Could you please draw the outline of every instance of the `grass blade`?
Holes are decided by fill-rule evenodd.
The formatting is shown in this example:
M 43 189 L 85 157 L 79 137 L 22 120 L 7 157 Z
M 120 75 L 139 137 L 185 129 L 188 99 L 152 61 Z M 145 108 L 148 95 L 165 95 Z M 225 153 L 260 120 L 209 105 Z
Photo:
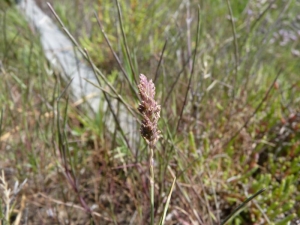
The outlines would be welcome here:
M 221 225 L 225 225 L 228 221 L 234 218 L 234 216 L 236 216 L 246 205 L 246 204 L 259 195 L 265 191 L 265 189 L 261 189 L 261 190 L 257 192 L 253 195 L 247 199 L 239 206 L 228 216 L 222 221 Z
M 176 177 L 175 176 L 168 195 L 167 201 L 164 208 L 163 214 L 162 216 L 159 224 L 162 225 L 163 225 L 165 221 L 166 215 L 169 205 L 171 197 L 174 187 L 176 181 Z

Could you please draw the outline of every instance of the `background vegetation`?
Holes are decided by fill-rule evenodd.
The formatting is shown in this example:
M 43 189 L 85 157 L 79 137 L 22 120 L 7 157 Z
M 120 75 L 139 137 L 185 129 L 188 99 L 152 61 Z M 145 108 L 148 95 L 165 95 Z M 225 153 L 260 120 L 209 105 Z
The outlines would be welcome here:
M 172 195 L 165 224 L 219 224 L 244 201 L 263 188 L 267 190 L 250 202 L 241 213 L 233 217 L 229 224 L 293 224 L 300 215 L 300 187 L 299 183 L 300 159 L 300 113 L 299 108 L 300 94 L 300 38 L 300 2 L 295 0 L 263 0 L 243 1 L 235 0 L 188 1 L 171 0 L 141 1 L 133 0 L 119 1 L 122 17 L 120 21 L 116 1 L 106 0 L 72 1 L 52 1 L 54 8 L 66 26 L 83 47 L 87 49 L 94 62 L 133 110 L 137 113 L 138 99 L 130 87 L 137 89 L 138 74 L 142 73 L 153 79 L 156 86 L 156 97 L 162 109 L 159 125 L 162 135 L 154 151 L 155 165 L 155 217 L 157 222 L 162 214 L 174 175 L 177 179 Z M 1 224 L 148 224 L 150 220 L 150 205 L 148 153 L 145 143 L 136 130 L 139 145 L 131 149 L 105 126 L 104 122 L 110 113 L 99 109 L 99 113 L 92 118 L 86 109 L 74 106 L 66 93 L 57 101 L 64 88 L 59 72 L 48 63 L 43 54 L 36 31 L 26 23 L 14 6 L 7 1 L 0 1 L 0 76 L 0 107 L 1 111 L 0 136 L 0 167 L 3 171 L 1 179 Z M 130 79 L 126 80 L 105 40 L 96 20 L 95 11 L 115 52 L 121 60 L 121 64 Z M 43 1 L 39 3 L 47 11 Z

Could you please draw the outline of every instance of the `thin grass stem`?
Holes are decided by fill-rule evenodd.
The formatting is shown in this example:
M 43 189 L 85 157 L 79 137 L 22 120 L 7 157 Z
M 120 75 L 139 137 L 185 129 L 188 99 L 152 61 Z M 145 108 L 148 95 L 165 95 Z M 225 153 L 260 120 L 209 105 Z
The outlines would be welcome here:
M 186 89 L 185 97 L 181 110 L 179 119 L 177 125 L 176 131 L 178 132 L 179 128 L 182 118 L 184 109 L 187 102 L 188 95 L 189 91 L 191 88 L 191 84 L 194 72 L 194 69 L 196 57 L 199 44 L 199 40 L 200 26 L 200 5 L 198 8 L 198 16 L 197 27 L 196 42 L 195 51 L 194 51 L 192 67 L 190 72 L 190 76 L 187 91 Z
M 116 0 L 117 7 L 118 11 L 118 15 L 120 23 L 120 26 L 123 38 L 125 48 L 127 57 L 128 57 L 129 62 L 132 74 L 132 75 L 134 79 L 135 84 L 137 84 L 136 77 L 134 69 L 133 64 L 129 50 L 128 45 L 127 39 L 124 31 L 123 20 L 122 18 L 120 5 L 118 0 Z
M 154 225 L 154 184 L 155 186 L 154 181 L 154 163 L 153 148 L 152 146 L 148 147 L 150 148 L 150 157 L 149 161 L 150 165 L 150 196 L 151 212 L 151 225 Z
M 138 94 L 139 93 L 137 93 L 129 79 L 129 77 L 127 73 L 122 65 L 122 64 L 119 58 L 113 48 L 105 32 L 101 22 L 95 11 L 94 14 L 96 18 L 98 25 L 103 36 L 104 37 L 106 42 L 119 66 L 123 73 L 125 77 L 125 78 L 129 84 L 130 87 L 132 92 L 134 93 L 137 98 Z

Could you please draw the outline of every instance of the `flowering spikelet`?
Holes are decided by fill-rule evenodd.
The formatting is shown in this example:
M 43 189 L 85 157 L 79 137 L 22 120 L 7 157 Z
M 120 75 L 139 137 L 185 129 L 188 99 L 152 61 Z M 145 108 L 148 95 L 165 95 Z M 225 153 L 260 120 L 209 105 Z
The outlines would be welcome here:
M 155 88 L 154 84 L 151 79 L 148 81 L 146 76 L 142 74 L 140 74 L 140 83 L 138 86 L 139 92 L 141 99 L 141 103 L 140 103 L 138 108 L 139 112 L 143 115 L 142 123 L 140 132 L 143 137 L 147 142 L 149 144 L 154 145 L 157 141 L 159 138 L 160 132 L 157 127 L 157 123 L 160 116 L 160 112 L 161 108 L 160 107 L 154 99 L 155 93 Z

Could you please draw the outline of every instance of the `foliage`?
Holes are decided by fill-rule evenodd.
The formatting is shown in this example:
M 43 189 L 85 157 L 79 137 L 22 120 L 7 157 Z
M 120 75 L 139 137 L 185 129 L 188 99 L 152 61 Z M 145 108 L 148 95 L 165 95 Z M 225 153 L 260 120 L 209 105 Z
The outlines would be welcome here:
M 139 74 L 144 73 L 155 82 L 158 103 L 161 107 L 161 118 L 157 124 L 162 136 L 154 149 L 155 199 L 155 221 L 162 217 L 166 220 L 165 224 L 219 224 L 239 206 L 253 195 L 265 187 L 266 191 L 253 199 L 237 214 L 232 217 L 228 224 L 287 224 L 300 216 L 300 192 L 299 188 L 300 154 L 299 62 L 299 1 L 228 1 L 183 1 L 175 0 L 138 1 L 134 0 L 118 1 L 100 0 L 78 1 L 72 8 L 73 1 L 67 0 L 62 3 L 54 2 L 54 7 L 64 24 L 89 53 L 94 63 L 105 75 L 111 84 L 137 114 L 138 99 L 135 95 Z M 86 109 L 74 106 L 59 77 L 59 71 L 51 67 L 45 59 L 36 34 L 28 26 L 13 6 L 0 1 L 0 29 L 4 31 L 0 37 L 0 91 L 1 126 L 0 133 L 1 165 L 6 175 L 5 182 L 28 179 L 22 190 L 23 200 L 13 201 L 13 208 L 18 210 L 17 216 L 28 210 L 27 220 L 31 223 L 55 223 L 64 224 L 72 221 L 76 224 L 147 224 L 150 220 L 150 203 L 147 143 L 142 141 L 132 150 L 116 134 L 122 132 L 117 128 L 113 135 L 103 123 L 111 112 L 102 110 L 92 119 Z M 6 204 L 2 200 L 0 216 L 4 219 Z M 121 65 L 117 64 L 113 52 L 121 59 Z M 107 45 L 104 35 L 108 38 L 113 50 Z M 22 224 L 25 216 L 17 220 Z M 124 72 L 128 75 L 129 79 L 124 79 Z M 4 220 L 11 223 L 13 217 Z M 103 27 L 102 33 L 97 18 Z M 197 22 L 198 8 L 200 17 Z

